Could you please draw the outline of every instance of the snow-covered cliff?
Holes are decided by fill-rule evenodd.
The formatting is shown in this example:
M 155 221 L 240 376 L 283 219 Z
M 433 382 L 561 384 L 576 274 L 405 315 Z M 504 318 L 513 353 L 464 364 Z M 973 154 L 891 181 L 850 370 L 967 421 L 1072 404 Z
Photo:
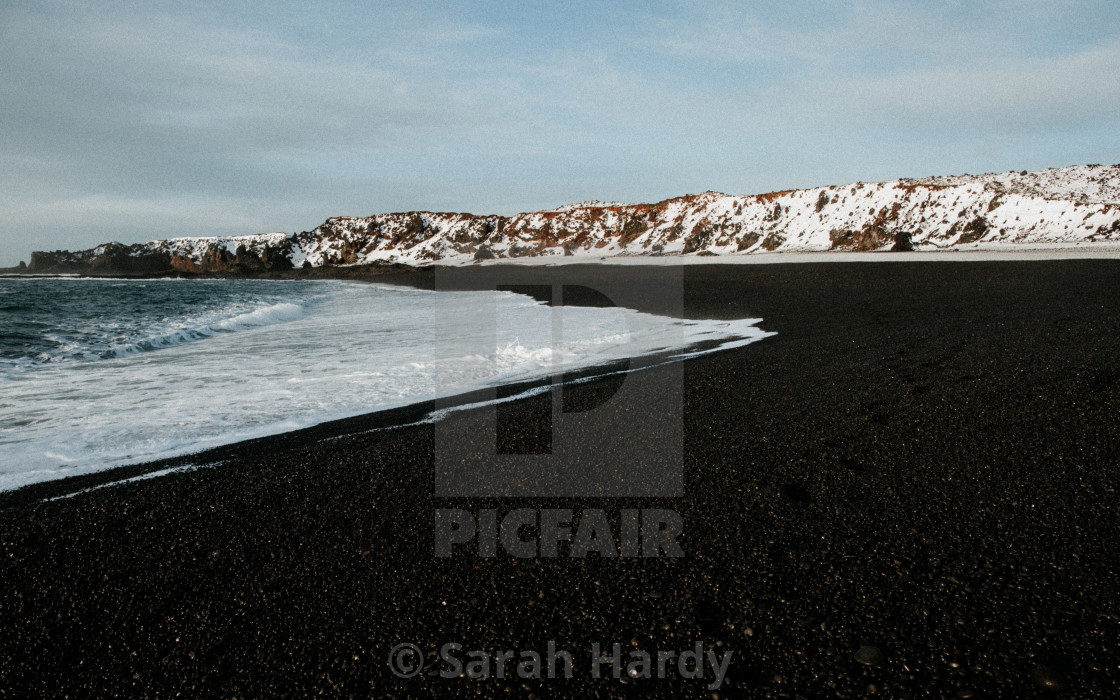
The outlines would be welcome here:
M 127 270 L 130 259 L 143 268 L 159 267 L 189 271 L 288 269 L 292 267 L 365 264 L 380 262 L 462 264 L 484 259 L 536 256 L 584 256 L 595 259 L 619 255 L 740 255 L 764 252 L 889 249 L 894 248 L 939 249 L 980 245 L 1012 248 L 1035 244 L 1076 244 L 1086 242 L 1120 242 L 1120 166 L 1087 165 L 1028 172 L 950 176 L 834 186 L 742 196 L 708 192 L 647 204 L 588 202 L 508 217 L 450 213 L 412 212 L 356 217 L 333 217 L 311 231 L 294 234 L 273 233 L 221 238 L 182 238 L 132 245 L 110 244 L 79 253 L 36 253 L 31 269 L 92 268 Z

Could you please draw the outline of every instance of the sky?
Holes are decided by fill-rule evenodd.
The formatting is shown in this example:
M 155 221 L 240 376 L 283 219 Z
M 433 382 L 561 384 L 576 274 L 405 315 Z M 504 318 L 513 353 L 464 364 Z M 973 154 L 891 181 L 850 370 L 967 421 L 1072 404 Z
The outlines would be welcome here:
M 418 210 L 511 214 L 586 200 L 649 202 L 707 190 L 743 194 L 862 181 L 1120 162 L 1120 3 L 1028 0 L 1005 2 L 934 0 L 787 2 L 463 2 L 458 0 L 391 2 L 73 2 L 0 0 L 0 266 L 14 265 L 35 250 L 82 249 L 113 240 L 128 243 L 171 237 L 310 230 L 330 216 Z

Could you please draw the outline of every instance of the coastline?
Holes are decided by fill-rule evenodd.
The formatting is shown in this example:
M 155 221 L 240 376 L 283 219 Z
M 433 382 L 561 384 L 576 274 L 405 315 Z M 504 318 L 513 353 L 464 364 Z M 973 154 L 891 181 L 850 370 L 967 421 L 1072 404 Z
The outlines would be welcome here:
M 432 425 L 366 430 L 416 416 L 416 406 L 228 447 L 223 466 L 128 483 L 50 502 L 27 498 L 0 509 L 0 570 L 8 585 L 0 598 L 0 688 L 148 694 L 177 689 L 230 695 L 288 692 L 499 694 L 507 683 L 394 678 L 384 658 L 398 640 L 430 647 L 447 639 L 490 650 L 552 639 L 568 648 L 635 639 L 652 648 L 686 648 L 699 638 L 735 651 L 723 694 L 861 694 L 871 685 L 892 697 L 908 693 L 1041 694 L 1036 668 L 1045 665 L 1078 696 L 1104 696 L 1118 681 L 1106 644 L 1119 632 L 1116 500 L 1117 408 L 1120 404 L 1120 262 L 1109 260 L 966 262 L 933 266 L 891 259 L 877 264 L 694 265 L 683 269 L 685 317 L 761 318 L 772 339 L 684 362 L 685 497 L 678 499 L 626 499 L 620 507 L 674 507 L 685 519 L 684 560 L 434 559 L 430 549 L 434 508 L 513 508 L 501 499 L 442 499 L 432 496 Z M 586 693 L 708 696 L 701 683 L 593 681 L 585 675 L 560 686 L 531 683 L 529 690 L 544 696 Z M 536 268 L 541 285 L 593 268 L 607 287 L 648 280 L 650 267 L 611 264 Z M 533 507 L 619 510 L 613 499 L 534 499 Z M 535 396 L 508 404 L 512 422 L 529 426 L 543 399 Z M 440 271 L 441 284 L 471 289 L 480 275 L 468 267 Z M 606 378 L 572 386 L 573 400 L 593 401 L 612 385 Z M 430 286 L 433 270 L 378 277 L 379 282 Z M 885 662 L 864 667 L 851 656 L 865 642 L 883 650 Z M 663 374 L 655 369 L 625 379 L 655 389 Z
M 512 368 L 505 362 L 502 378 L 494 377 L 492 386 L 485 386 L 480 379 L 444 388 L 430 387 L 421 393 L 378 393 L 379 387 L 361 385 L 365 389 L 358 394 L 345 385 L 353 380 L 343 379 L 333 393 L 311 392 L 310 403 L 305 396 L 299 406 L 335 406 L 309 415 L 288 409 L 287 419 L 230 435 L 200 433 L 199 439 L 172 441 L 172 449 L 139 451 L 124 448 L 115 453 L 88 452 L 81 460 L 82 450 L 72 447 L 66 451 L 67 435 L 58 436 L 58 449 L 68 455 L 66 465 L 37 472 L 26 470 L 37 479 L 0 478 L 0 506 L 42 498 L 55 498 L 156 472 L 184 469 L 227 461 L 230 454 L 249 449 L 261 451 L 283 437 L 285 445 L 298 440 L 316 441 L 369 429 L 381 429 L 409 422 L 434 420 L 433 413 L 514 398 L 551 385 L 550 381 L 531 378 L 540 371 Z M 581 367 L 571 359 L 561 358 L 564 382 L 584 381 L 592 377 L 628 370 L 638 357 L 636 369 L 698 353 L 717 351 L 723 345 L 754 342 L 762 332 L 747 324 L 702 324 L 705 330 L 688 332 L 663 317 L 653 324 L 669 329 L 654 340 L 634 341 L 621 351 L 634 353 L 634 359 L 617 352 L 572 350 L 582 363 L 597 363 Z M 177 422 L 178 426 L 190 425 L 175 403 L 196 400 L 191 392 L 170 391 L 167 397 L 161 392 L 133 400 L 128 408 L 154 411 L 159 404 L 170 407 L 163 419 Z M 391 312 L 405 286 L 377 284 L 382 278 L 367 279 L 347 279 L 330 282 L 361 292 L 366 282 L 388 291 L 378 293 L 373 302 L 358 296 L 367 309 L 383 308 Z M 301 345 L 282 330 L 267 344 L 285 359 L 304 356 L 302 351 L 293 351 L 292 347 L 303 347 L 323 361 L 326 356 L 318 347 L 328 335 L 312 334 L 316 343 Z M 343 355 L 358 359 L 372 370 L 384 371 L 383 363 L 365 356 L 367 349 L 359 344 L 347 345 Z M 147 440 L 147 430 L 161 431 L 162 423 L 150 419 L 127 435 L 134 440 Z M 128 385 L 119 367 L 99 379 L 106 386 Z M 290 373 L 253 377 L 259 387 L 290 380 Z M 341 313 L 320 330 L 329 330 L 332 323 L 354 324 L 348 316 L 358 310 L 343 304 Z M 406 366 L 433 349 L 419 347 L 395 360 Z M 21 393 L 30 401 L 53 402 L 51 389 Z M 431 271 L 418 271 L 411 280 L 419 286 L 431 286 Z M 211 399 L 211 410 L 224 410 L 221 393 Z M 82 278 L 67 278 L 62 288 L 83 284 Z M 8 467 L 16 467 L 22 459 L 13 449 Z M 287 284 L 286 280 L 253 280 L 270 286 Z M 119 413 L 119 419 L 129 421 L 128 410 L 102 412 Z M 523 330 L 516 328 L 526 345 L 534 346 Z M 31 462 L 41 454 L 33 450 L 25 454 Z M 376 331 L 378 324 L 370 320 L 362 325 Z M 117 441 L 127 446 L 127 441 L 116 428 Z M 189 376 L 176 383 L 188 387 L 192 386 Z M 469 300 L 474 293 L 447 296 Z M 323 346 L 322 351 L 340 353 L 339 348 Z M 262 408 L 250 402 L 247 411 L 252 412 Z M 30 403 L 22 413 L 36 414 Z M 301 364 L 289 369 L 293 374 L 302 370 Z M 198 284 L 213 284 L 213 280 L 198 280 Z M 172 281 L 174 289 L 182 287 L 180 282 Z M 13 414 L 13 420 L 22 418 L 21 412 Z M 639 338 L 645 332 L 638 323 Z M 572 337 L 582 337 L 577 328 Z M 276 414 L 280 408 L 265 408 Z M 13 393 L 17 406 L 22 401 Z M 421 298 L 434 298 L 425 292 Z M 742 328 L 725 328 L 737 325 L 746 325 Z M 145 280 L 134 281 L 143 287 Z M 450 342 L 433 338 L 432 342 Z M 110 459 L 119 454 L 125 458 Z M 419 339 L 424 335 L 418 327 Z M 79 420 L 72 425 L 83 426 Z
M 183 271 L 170 269 L 158 272 L 132 272 L 125 270 L 110 270 L 102 272 L 49 271 L 39 272 L 18 268 L 0 268 L 0 277 L 24 278 L 55 277 L 143 279 L 177 278 L 188 279 L 263 279 L 286 280 L 322 279 L 343 280 L 378 280 L 383 277 L 414 273 L 419 270 L 505 266 L 546 267 L 564 265 L 651 266 L 807 264 L 812 263 L 1033 261 L 1093 259 L 1120 259 L 1120 243 L 1111 241 L 1073 243 L 993 244 L 976 243 L 962 247 L 938 248 L 927 245 L 911 251 L 876 250 L 871 251 L 833 250 L 806 250 L 742 254 L 634 255 L 618 254 L 599 256 L 593 254 L 508 257 L 463 262 L 446 265 L 436 261 L 421 266 L 398 262 L 363 263 L 350 265 L 329 265 L 304 269 L 256 271 Z
M 320 443 L 335 441 L 371 433 L 429 425 L 452 412 L 530 399 L 553 386 L 550 378 L 508 383 L 331 420 L 294 430 L 260 436 L 159 459 L 113 466 L 97 471 L 81 472 L 67 477 L 37 482 L 0 492 L 0 511 L 41 502 L 69 498 L 95 490 L 119 485 L 160 475 L 213 468 L 236 461 L 247 454 L 260 455 L 305 449 Z M 650 357 L 647 366 L 631 369 L 628 362 L 612 362 L 563 373 L 564 386 L 568 388 L 594 381 L 618 381 L 618 376 L 678 361 L 674 352 L 666 358 Z M 697 351 L 690 346 L 679 352 L 688 353 Z

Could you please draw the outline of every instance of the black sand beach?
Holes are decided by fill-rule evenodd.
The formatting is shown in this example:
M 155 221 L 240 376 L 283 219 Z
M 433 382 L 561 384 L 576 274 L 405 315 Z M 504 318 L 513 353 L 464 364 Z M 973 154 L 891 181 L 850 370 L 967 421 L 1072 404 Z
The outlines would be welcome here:
M 366 433 L 360 429 L 418 418 L 424 407 L 365 417 L 215 451 L 220 466 L 142 480 L 49 501 L 111 477 L 89 477 L 0 495 L 0 696 L 467 696 L 858 697 L 1114 697 L 1120 690 L 1120 497 L 1120 261 L 1074 261 L 700 265 L 684 269 L 685 317 L 760 318 L 777 335 L 756 344 L 684 362 L 684 496 L 678 499 L 444 499 L 433 497 L 434 429 L 430 424 Z M 604 509 L 614 519 L 623 508 L 674 508 L 684 519 L 683 558 L 482 559 L 469 547 L 444 560 L 433 554 L 433 513 L 440 508 L 522 508 Z M 386 661 L 393 646 L 410 641 L 429 653 L 450 640 L 470 649 L 568 649 L 576 657 L 571 680 L 453 679 L 394 677 Z M 699 642 L 732 657 L 723 687 L 710 689 L 711 680 L 590 678 L 590 645 L 683 651 Z M 546 394 L 502 407 L 508 447 L 534 441 Z M 595 403 L 620 381 L 610 378 L 564 388 L 565 403 Z M 654 273 L 650 267 L 594 267 L 605 286 L 635 283 Z M 667 368 L 627 375 L 639 391 L 655 392 L 673 377 Z M 560 282 L 582 268 L 538 268 L 540 283 Z M 633 413 L 611 417 L 613 431 L 658 417 Z M 468 268 L 445 279 L 469 288 L 474 272 Z M 117 479 L 167 465 L 117 470 Z M 465 414 L 452 414 L 444 428 L 453 434 Z M 427 285 L 431 272 L 398 279 Z

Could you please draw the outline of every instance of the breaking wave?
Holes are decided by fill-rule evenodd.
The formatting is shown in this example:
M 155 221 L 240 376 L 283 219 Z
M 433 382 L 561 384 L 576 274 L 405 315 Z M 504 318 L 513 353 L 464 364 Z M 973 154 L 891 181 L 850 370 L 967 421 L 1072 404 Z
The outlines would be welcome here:
M 748 343 L 769 335 L 757 327 L 758 319 L 699 321 L 660 317 L 623 308 L 551 307 L 509 292 L 435 292 L 364 283 L 233 280 L 179 282 L 25 281 L 0 283 L 12 298 L 10 284 L 19 284 L 20 309 L 1 336 L 0 364 L 0 490 L 107 468 L 197 452 L 220 445 L 282 433 L 334 420 L 506 384 L 538 381 L 554 375 L 611 365 L 620 360 Z

